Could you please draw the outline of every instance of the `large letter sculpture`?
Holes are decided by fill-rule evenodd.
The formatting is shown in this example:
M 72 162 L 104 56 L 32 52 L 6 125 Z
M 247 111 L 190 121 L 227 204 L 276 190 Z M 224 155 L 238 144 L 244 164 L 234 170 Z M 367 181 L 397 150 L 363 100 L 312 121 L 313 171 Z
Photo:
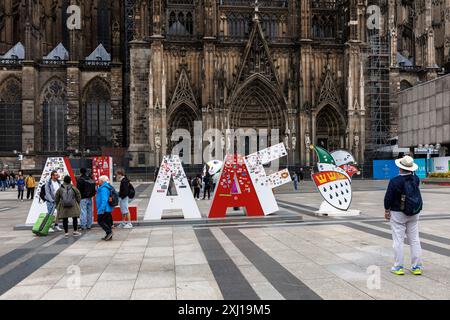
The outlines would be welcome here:
M 322 148 L 315 146 L 311 146 L 311 149 L 315 150 L 318 157 L 318 161 L 317 165 L 318 171 L 312 175 L 313 180 L 318 190 L 325 201 L 321 204 L 318 214 L 329 215 L 338 215 L 341 213 L 347 215 L 356 215 L 360 212 L 355 210 L 349 211 L 352 200 L 352 182 L 351 177 L 357 168 L 349 163 L 355 159 L 347 152 L 342 151 L 336 154 L 335 153 L 336 159 L 329 152 Z
M 39 183 L 35 191 L 34 198 L 25 224 L 34 224 L 41 213 L 47 212 L 47 208 L 46 203 L 41 200 L 39 195 L 42 187 L 43 188 L 50 178 L 50 173 L 53 171 L 57 171 L 59 174 L 61 183 L 65 175 L 70 175 L 74 184 L 76 184 L 76 180 L 71 167 L 70 162 L 67 158 L 58 157 L 54 158 L 48 158 L 40 179 Z
M 179 156 L 165 156 L 162 162 L 145 215 L 144 220 L 160 220 L 164 210 L 174 210 L 181 209 L 185 218 L 201 218 L 201 214 L 195 201 L 185 173 L 180 160 Z M 171 180 L 173 180 L 177 194 L 176 196 L 170 195 L 174 190 L 169 190 L 171 185 Z
M 248 156 L 244 158 L 238 155 L 231 156 L 227 156 L 222 171 L 215 193 L 213 203 L 210 210 L 209 217 L 211 218 L 226 217 L 226 212 L 228 207 L 245 207 L 247 216 L 260 216 L 269 215 L 279 210 L 278 206 L 273 193 L 273 188 L 280 186 L 291 181 L 289 173 L 287 169 L 275 173 L 271 175 L 267 176 L 263 166 L 275 160 L 287 155 L 284 145 L 281 143 Z
M 246 162 L 254 187 L 256 191 L 265 215 L 269 215 L 279 211 L 279 208 L 273 193 L 273 189 L 287 183 L 290 183 L 292 180 L 287 169 L 277 172 L 267 176 L 263 166 L 271 162 L 287 155 L 287 152 L 283 143 L 270 147 L 250 155 L 246 157 Z
M 246 165 L 244 157 L 239 155 L 228 155 L 225 159 L 221 175 L 215 191 L 213 202 L 209 214 L 209 218 L 222 218 L 226 216 L 227 207 L 245 207 L 247 216 L 264 216 L 264 212 L 262 208 Z

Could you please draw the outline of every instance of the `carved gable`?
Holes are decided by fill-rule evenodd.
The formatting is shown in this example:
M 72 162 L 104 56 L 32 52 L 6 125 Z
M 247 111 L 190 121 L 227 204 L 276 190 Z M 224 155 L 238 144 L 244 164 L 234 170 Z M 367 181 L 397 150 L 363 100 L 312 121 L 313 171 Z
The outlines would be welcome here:
M 185 103 L 193 107 L 197 108 L 197 104 L 194 93 L 190 84 L 189 78 L 185 67 L 182 67 L 180 73 L 175 91 L 174 92 L 170 105 L 170 109 L 174 108 L 182 103 Z
M 327 65 L 326 69 L 322 83 L 322 85 L 317 101 L 317 105 L 319 105 L 325 102 L 333 102 L 339 106 L 341 106 L 342 102 L 335 85 L 336 82 L 333 76 L 331 69 L 329 65 Z

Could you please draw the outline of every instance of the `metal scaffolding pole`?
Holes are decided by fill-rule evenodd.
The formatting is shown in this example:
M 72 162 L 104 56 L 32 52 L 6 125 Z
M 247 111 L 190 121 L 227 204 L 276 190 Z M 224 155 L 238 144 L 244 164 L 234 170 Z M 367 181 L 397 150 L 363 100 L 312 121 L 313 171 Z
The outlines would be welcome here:
M 368 30 L 367 39 L 368 37 L 368 49 L 366 53 L 366 88 L 369 110 L 369 116 L 367 126 L 366 160 L 369 167 L 372 167 L 372 160 L 381 158 L 389 145 L 390 123 L 390 114 L 391 110 L 390 101 L 390 60 L 389 39 L 378 29 Z

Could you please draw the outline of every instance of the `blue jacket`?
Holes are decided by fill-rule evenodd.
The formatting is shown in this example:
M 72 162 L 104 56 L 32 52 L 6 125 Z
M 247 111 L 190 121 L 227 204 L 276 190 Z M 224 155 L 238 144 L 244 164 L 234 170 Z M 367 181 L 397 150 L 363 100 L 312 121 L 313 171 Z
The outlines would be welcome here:
M 98 187 L 96 198 L 97 214 L 100 215 L 106 213 L 110 213 L 113 211 L 113 207 L 110 206 L 108 202 L 110 194 L 111 187 L 109 183 L 108 182 L 104 182 L 101 186 Z
M 414 173 L 409 175 L 400 175 L 392 179 L 389 184 L 385 196 L 384 202 L 384 206 L 386 210 L 397 211 L 401 211 L 401 195 L 404 194 L 404 184 L 407 179 L 413 179 L 417 186 L 421 185 L 420 184 L 420 180 Z
M 25 180 L 23 179 L 18 179 L 17 182 L 18 190 L 24 190 L 25 188 Z

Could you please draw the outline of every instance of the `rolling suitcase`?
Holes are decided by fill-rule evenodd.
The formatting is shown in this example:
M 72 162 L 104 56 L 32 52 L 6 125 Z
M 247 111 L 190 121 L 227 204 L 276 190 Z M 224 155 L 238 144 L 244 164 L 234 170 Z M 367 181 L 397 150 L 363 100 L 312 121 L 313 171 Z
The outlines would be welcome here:
M 32 229 L 32 232 L 38 236 L 47 236 L 49 231 L 49 230 L 55 221 L 54 210 L 49 214 L 50 213 L 41 213 L 39 217 L 34 225 Z

